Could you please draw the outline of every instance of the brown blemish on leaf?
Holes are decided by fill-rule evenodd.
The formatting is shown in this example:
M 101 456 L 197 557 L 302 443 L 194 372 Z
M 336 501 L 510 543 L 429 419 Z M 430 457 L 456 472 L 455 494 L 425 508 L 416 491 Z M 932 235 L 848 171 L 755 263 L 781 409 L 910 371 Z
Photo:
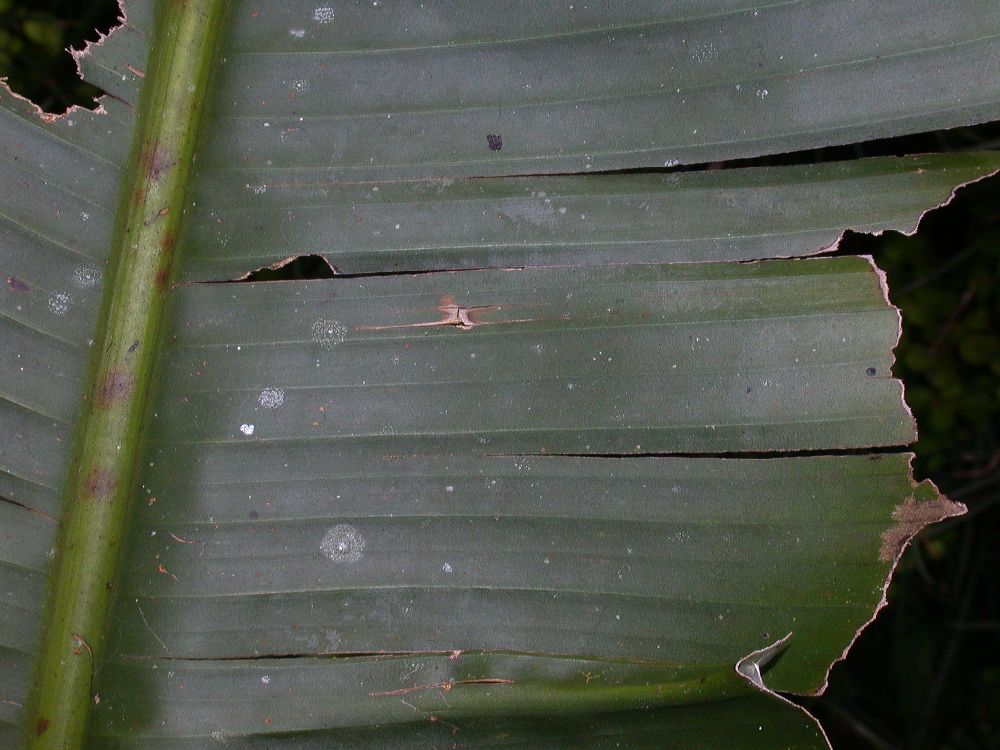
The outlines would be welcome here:
M 509 323 L 515 323 L 534 322 L 537 318 L 502 319 L 490 321 L 481 319 L 482 313 L 503 310 L 504 306 L 497 305 L 468 307 L 457 304 L 452 296 L 446 295 L 441 297 L 440 304 L 435 308 L 443 317 L 434 321 L 419 323 L 409 323 L 389 325 L 360 325 L 357 330 L 386 330 L 412 328 L 451 327 L 456 327 L 462 330 L 469 330 L 479 325 L 495 325 Z
M 39 717 L 35 729 L 35 733 L 37 737 L 41 737 L 45 733 L 49 726 L 50 722 L 48 718 L 44 717 Z
M 85 639 L 80 634 L 73 633 L 72 637 L 74 644 L 73 653 L 76 655 L 81 655 L 85 649 L 92 663 L 94 658 L 92 649 Z
M 84 496 L 87 500 L 98 502 L 110 501 L 117 484 L 117 477 L 111 472 L 105 469 L 98 467 L 93 467 L 84 480 L 83 486 Z
M 133 379 L 130 373 L 117 370 L 111 370 L 106 372 L 100 383 L 97 396 L 97 404 L 99 408 L 108 409 L 128 398 L 133 388 Z
M 893 525 L 881 534 L 882 542 L 878 559 L 883 562 L 891 562 L 896 559 L 911 538 L 927 525 L 938 522 L 946 518 L 964 513 L 965 507 L 942 496 L 918 503 L 912 496 L 895 508 L 892 515 Z
M 7 287 L 14 291 L 26 292 L 30 291 L 30 287 L 15 276 L 9 274 L 6 278 Z

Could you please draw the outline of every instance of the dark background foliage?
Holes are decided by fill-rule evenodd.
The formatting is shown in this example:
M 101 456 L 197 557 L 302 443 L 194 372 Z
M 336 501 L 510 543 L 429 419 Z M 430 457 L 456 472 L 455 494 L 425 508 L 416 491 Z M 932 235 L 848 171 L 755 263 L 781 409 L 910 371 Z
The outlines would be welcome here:
M 835 666 L 825 696 L 800 700 L 819 716 L 837 750 L 937 750 L 1000 749 L 1000 344 L 1000 176 L 961 190 L 952 203 L 925 216 L 915 237 L 848 235 L 838 252 L 872 254 L 888 275 L 893 302 L 903 310 L 904 330 L 893 372 L 906 382 L 906 397 L 920 424 L 916 466 L 918 478 L 931 477 L 946 494 L 969 505 L 969 514 L 928 529 L 912 544 L 898 568 L 889 593 L 889 607 L 862 633 L 846 660 Z M 8 77 L 11 88 L 54 113 L 76 103 L 88 107 L 100 92 L 77 78 L 74 63 L 64 50 L 111 28 L 119 12 L 113 0 L 0 0 L 0 75 Z M 740 163 L 787 163 L 930 151 L 1000 148 L 1000 126 L 994 124 Z M 329 268 L 314 257 L 285 267 L 280 273 L 285 278 L 330 276 Z

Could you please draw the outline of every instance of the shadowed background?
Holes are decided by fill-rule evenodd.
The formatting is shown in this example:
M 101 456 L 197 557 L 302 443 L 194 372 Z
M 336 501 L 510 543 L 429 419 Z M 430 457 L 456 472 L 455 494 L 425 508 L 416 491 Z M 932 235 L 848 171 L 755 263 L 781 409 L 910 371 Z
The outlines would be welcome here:
M 903 310 L 904 331 L 893 373 L 906 382 L 906 396 L 920 426 L 916 470 L 918 479 L 929 477 L 950 497 L 967 504 L 970 514 L 934 526 L 915 540 L 898 568 L 889 593 L 890 605 L 856 642 L 847 660 L 834 667 L 826 696 L 800 701 L 819 716 L 836 748 L 928 750 L 1000 748 L 1000 590 L 1000 291 L 1000 176 L 962 190 L 950 205 L 926 215 L 914 237 L 848 235 L 839 252 L 872 254 L 888 275 L 892 301 Z M 75 104 L 90 106 L 100 92 L 79 80 L 66 47 L 80 47 L 114 25 L 118 12 L 115 0 L 0 0 L 0 73 L 13 89 L 53 113 Z M 708 167 L 713 169 L 756 164 L 800 163 L 879 155 L 1000 148 L 1000 126 L 996 124 Z M 332 274 L 324 262 L 312 255 L 275 271 L 256 272 L 254 279 L 327 277 Z

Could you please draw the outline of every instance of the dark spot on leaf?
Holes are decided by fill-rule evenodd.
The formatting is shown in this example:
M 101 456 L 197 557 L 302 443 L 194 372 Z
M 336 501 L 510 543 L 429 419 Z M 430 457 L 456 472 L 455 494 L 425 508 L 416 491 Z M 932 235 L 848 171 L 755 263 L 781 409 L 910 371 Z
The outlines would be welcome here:
M 746 389 L 746 394 L 750 394 L 751 393 L 753 389 L 752 386 L 748 385 Z
M 866 375 L 871 376 L 875 376 L 877 373 L 877 369 L 873 367 L 868 367 L 866 370 Z
M 132 393 L 133 381 L 131 373 L 116 370 L 106 372 L 100 383 L 97 396 L 97 403 L 99 407 L 105 409 L 110 408 L 128 397 Z
M 11 275 L 6 277 L 6 282 L 9 288 L 14 291 L 26 292 L 30 291 L 30 287 L 25 283 L 16 277 Z
M 84 480 L 83 490 L 86 499 L 93 501 L 109 501 L 117 484 L 117 479 L 113 473 L 105 469 L 98 467 L 93 467 Z
M 111 581 L 107 581 L 106 584 L 106 589 L 110 592 L 113 588 L 113 582 Z
M 46 717 L 39 717 L 35 729 L 36 736 L 42 736 L 46 731 L 49 726 L 50 722 Z
M 487 137 L 488 146 L 491 151 L 497 151 L 501 150 L 503 144 L 501 135 L 497 134 L 488 134 Z
M 131 355 L 138 347 L 140 343 L 140 340 L 135 340 L 130 346 L 127 351 L 127 355 Z
M 248 514 L 248 517 L 253 520 L 255 520 L 259 518 L 259 513 L 255 510 L 250 510 Z

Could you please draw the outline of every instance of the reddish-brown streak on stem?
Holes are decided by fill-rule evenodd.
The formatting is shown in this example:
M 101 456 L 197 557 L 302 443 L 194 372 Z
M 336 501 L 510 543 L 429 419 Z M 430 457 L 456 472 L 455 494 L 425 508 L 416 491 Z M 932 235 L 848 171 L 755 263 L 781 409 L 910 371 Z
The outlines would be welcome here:
M 134 383 L 133 376 L 128 371 L 112 370 L 105 373 L 100 382 L 96 402 L 98 407 L 102 409 L 108 409 L 125 400 L 131 395 Z
M 169 284 L 172 257 L 176 244 L 176 235 L 175 231 L 168 229 L 163 235 L 160 242 L 160 246 L 162 253 L 161 265 L 155 277 L 154 282 L 156 288 L 160 293 L 165 292 Z
M 142 167 L 150 179 L 154 181 L 158 181 L 161 174 L 172 167 L 176 163 L 172 158 L 170 154 L 157 143 L 152 143 L 144 147 L 142 154 Z
M 100 467 L 94 466 L 86 475 L 83 485 L 83 495 L 87 500 L 102 502 L 110 500 L 117 485 L 117 478 L 114 473 Z
M 139 181 L 136 185 L 131 195 L 131 203 L 134 208 L 140 205 L 144 202 L 147 191 L 147 184 L 143 181 Z

